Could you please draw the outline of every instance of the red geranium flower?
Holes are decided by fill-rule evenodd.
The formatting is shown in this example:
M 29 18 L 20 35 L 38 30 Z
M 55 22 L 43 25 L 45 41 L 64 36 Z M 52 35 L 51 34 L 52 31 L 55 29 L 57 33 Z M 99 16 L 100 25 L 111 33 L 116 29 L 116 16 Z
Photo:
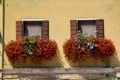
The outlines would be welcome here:
M 31 55 L 31 60 L 37 63 L 41 63 L 41 61 L 45 59 L 47 60 L 52 58 L 56 53 L 57 47 L 57 43 L 55 41 L 48 39 L 43 39 L 28 37 L 26 37 L 20 40 L 13 41 L 13 40 L 7 44 L 5 46 L 5 51 L 10 60 L 15 61 L 22 61 L 26 62 L 27 55 L 28 56 L 30 57 Z
M 92 57 L 96 58 L 96 59 L 104 57 L 108 57 L 114 54 L 115 52 L 115 46 L 114 46 L 112 41 L 105 38 L 99 38 L 91 37 L 87 37 L 83 35 L 79 35 L 75 38 L 71 38 L 65 41 L 63 45 L 63 50 L 66 55 L 67 58 L 71 60 L 78 60 L 82 59 L 84 60 L 91 56 Z

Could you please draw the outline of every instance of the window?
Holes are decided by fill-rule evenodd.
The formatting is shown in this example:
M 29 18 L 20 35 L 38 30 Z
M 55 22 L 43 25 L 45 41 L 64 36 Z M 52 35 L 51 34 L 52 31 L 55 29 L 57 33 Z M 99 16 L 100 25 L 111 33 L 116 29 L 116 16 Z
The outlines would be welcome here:
M 25 36 L 33 36 L 31 37 L 36 36 L 37 36 L 47 39 L 49 38 L 49 21 L 47 20 L 33 19 L 24 19 L 21 21 L 16 21 L 16 39 L 21 38 Z
M 95 34 L 96 37 L 104 37 L 104 20 L 103 19 L 93 18 L 83 18 L 81 19 L 72 20 L 70 21 L 71 33 L 71 38 L 75 37 L 77 34 L 78 33 L 85 33 L 87 37 L 88 36 L 91 36 L 89 35 Z

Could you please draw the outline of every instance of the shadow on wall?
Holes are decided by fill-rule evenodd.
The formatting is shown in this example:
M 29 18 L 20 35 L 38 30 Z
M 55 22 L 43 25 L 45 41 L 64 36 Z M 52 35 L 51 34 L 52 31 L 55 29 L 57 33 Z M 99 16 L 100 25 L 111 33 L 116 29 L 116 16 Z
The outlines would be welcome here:
M 68 60 L 69 65 L 73 68 L 78 67 L 116 67 L 120 66 L 120 62 L 118 57 L 116 52 L 114 55 L 109 57 L 110 58 L 105 58 L 98 60 L 96 60 L 96 59 L 92 57 L 85 60 L 76 61 Z M 50 60 L 44 60 L 41 64 L 39 63 L 35 64 L 37 63 L 32 62 L 30 58 L 28 56 L 27 61 L 29 62 L 25 63 L 23 63 L 17 62 L 19 63 L 12 63 L 11 61 L 11 63 L 14 69 L 15 68 L 59 68 L 64 66 L 62 60 L 60 59 L 62 59 L 60 55 L 59 50 L 57 50 L 57 54 L 55 54 L 53 58 Z
M 101 59 L 96 60 L 96 59 L 92 57 L 85 60 L 75 61 L 75 62 L 71 60 L 68 61 L 72 68 L 73 67 L 116 67 L 120 66 L 120 62 L 118 57 L 116 52 L 114 55 L 107 58 L 104 58 L 104 57 Z
M 112 55 L 110 58 L 110 63 L 112 67 L 115 67 L 120 66 L 120 62 L 117 54 L 119 53 L 116 52 L 113 57 Z
M 36 63 L 32 62 L 30 58 L 28 56 L 27 61 L 29 62 L 25 63 L 19 63 L 21 62 L 17 63 L 12 63 L 11 61 L 11 63 L 14 69 L 15 68 L 55 68 L 62 67 L 62 62 L 60 58 L 61 58 L 59 52 L 59 50 L 57 50 L 57 54 L 55 54 L 53 58 L 49 60 L 40 61 L 43 63 Z
M 2 36 L 0 31 L 0 44 L 2 44 Z

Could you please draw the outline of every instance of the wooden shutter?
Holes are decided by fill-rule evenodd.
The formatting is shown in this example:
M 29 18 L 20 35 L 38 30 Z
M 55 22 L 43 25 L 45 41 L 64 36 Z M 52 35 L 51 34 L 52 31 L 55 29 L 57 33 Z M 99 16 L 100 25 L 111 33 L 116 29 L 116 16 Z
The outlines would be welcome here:
M 46 20 L 42 22 L 42 38 L 47 39 L 49 39 L 49 21 Z
M 77 33 L 77 20 L 71 20 L 70 23 L 70 25 L 71 37 L 72 38 L 76 37 Z
M 24 31 L 22 21 L 16 21 L 16 39 L 22 38 L 24 34 L 23 29 Z
M 97 33 L 97 37 L 99 38 L 103 38 L 104 36 L 104 20 L 102 19 L 98 19 L 100 20 L 96 20 Z

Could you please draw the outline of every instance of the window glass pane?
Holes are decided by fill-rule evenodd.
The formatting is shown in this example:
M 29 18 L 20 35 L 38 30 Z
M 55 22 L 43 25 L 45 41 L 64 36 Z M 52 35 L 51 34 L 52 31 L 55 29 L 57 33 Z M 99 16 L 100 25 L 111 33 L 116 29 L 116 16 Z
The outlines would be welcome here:
M 37 36 L 41 37 L 41 30 L 42 32 L 41 28 L 41 24 L 39 23 L 31 22 L 29 22 L 25 24 L 25 35 L 30 36 Z
M 96 30 L 96 26 L 94 25 L 81 25 L 83 33 L 85 33 L 86 36 L 94 35 Z
M 37 35 L 41 36 L 41 27 L 39 26 L 27 26 L 28 30 L 28 36 L 33 36 Z
M 96 28 L 95 21 L 79 21 L 78 24 L 78 32 L 85 34 L 87 36 L 94 35 L 96 38 L 96 34 L 95 31 L 96 33 Z

